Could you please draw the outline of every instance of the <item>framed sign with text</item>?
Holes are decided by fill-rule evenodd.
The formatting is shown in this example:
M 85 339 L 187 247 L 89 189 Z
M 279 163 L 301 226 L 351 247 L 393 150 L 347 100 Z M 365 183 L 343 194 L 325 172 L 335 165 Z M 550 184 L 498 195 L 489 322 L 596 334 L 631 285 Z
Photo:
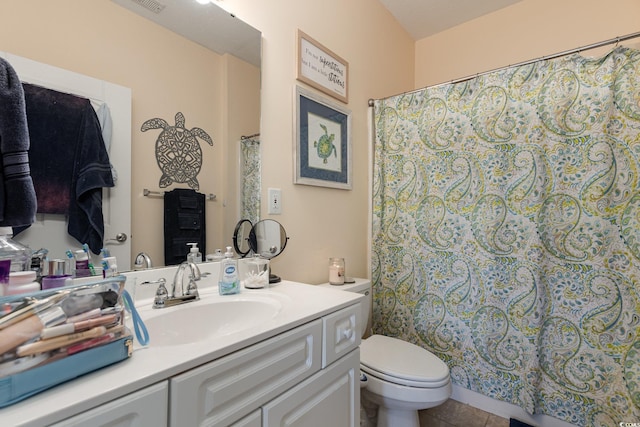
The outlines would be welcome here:
M 348 63 L 343 59 L 303 32 L 298 29 L 298 50 L 297 79 L 345 103 L 348 103 Z

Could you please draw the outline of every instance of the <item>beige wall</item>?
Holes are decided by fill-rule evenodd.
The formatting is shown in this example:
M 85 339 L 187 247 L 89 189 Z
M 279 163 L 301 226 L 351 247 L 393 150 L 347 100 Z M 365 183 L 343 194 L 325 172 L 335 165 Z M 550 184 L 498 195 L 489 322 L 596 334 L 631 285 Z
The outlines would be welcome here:
M 361 276 L 367 275 L 367 231 L 369 195 L 367 130 L 367 100 L 391 95 L 638 31 L 640 4 L 637 0 L 562 0 L 527 0 L 460 26 L 414 43 L 377 0 L 325 0 L 321 1 L 275 0 L 263 3 L 250 0 L 224 0 L 223 6 L 263 33 L 261 126 L 263 157 L 263 200 L 268 187 L 282 188 L 283 215 L 268 216 L 263 202 L 262 216 L 279 220 L 291 237 L 284 254 L 272 261 L 273 271 L 287 279 L 318 283 L 327 280 L 327 259 L 332 256 L 346 257 L 348 275 Z M 157 189 L 160 173 L 154 159 L 155 134 L 138 132 L 145 119 L 160 117 L 171 123 L 177 110 L 185 114 L 188 127 L 201 126 L 218 142 L 226 139 L 220 131 L 229 94 L 220 95 L 222 78 L 235 66 L 220 57 L 126 11 L 108 0 L 10 0 L 3 2 L 0 41 L 1 50 L 133 88 L 132 163 L 133 253 L 146 250 L 156 259 L 162 259 L 162 200 L 141 197 L 142 188 Z M 353 168 L 353 190 L 347 191 L 293 184 L 293 119 L 296 60 L 296 33 L 299 28 L 349 62 L 349 108 L 352 112 Z M 203 144 L 205 154 L 200 191 L 219 195 L 218 203 L 208 203 L 208 250 L 230 244 L 229 225 L 221 223 L 227 193 L 225 171 L 226 145 L 218 143 L 213 148 Z
M 369 193 L 367 136 L 367 100 L 411 89 L 414 81 L 413 42 L 377 0 L 331 0 L 315 1 L 281 0 L 265 2 L 250 0 L 225 0 L 223 5 L 263 33 L 262 103 L 263 200 L 268 187 L 282 188 L 283 214 L 273 217 L 284 225 L 291 238 L 284 254 L 273 261 L 273 271 L 287 279 L 317 283 L 327 281 L 327 259 L 332 256 L 346 257 L 348 274 L 358 276 L 367 275 L 367 230 Z M 225 108 L 240 88 L 231 86 L 228 93 L 222 89 L 221 82 L 227 74 L 237 72 L 238 66 L 127 11 L 107 0 L 5 0 L 2 5 L 0 24 L 0 50 L 132 88 L 132 252 L 147 251 L 156 262 L 163 260 L 162 217 L 162 199 L 142 197 L 142 188 L 158 190 L 160 171 L 155 163 L 154 144 L 159 131 L 140 132 L 140 125 L 149 118 L 160 117 L 172 124 L 176 111 L 185 114 L 187 127 L 201 127 L 217 141 L 213 148 L 203 143 L 204 158 L 200 192 L 217 194 L 218 202 L 207 202 L 207 252 L 232 243 L 228 225 L 221 220 L 234 203 L 227 198 L 231 183 L 227 182 L 227 150 L 235 132 L 245 133 L 232 126 L 223 134 L 221 121 L 227 111 L 231 115 L 239 113 L 235 104 L 233 113 Z M 293 114 L 296 60 L 295 46 L 298 27 L 350 62 L 350 101 L 347 107 L 352 111 L 353 165 L 353 191 L 293 185 Z M 262 217 L 268 217 L 264 203 Z
M 416 74 L 415 87 L 419 88 L 441 83 L 521 62 L 569 50 L 640 31 L 640 2 L 636 0 L 610 0 L 606 2 L 599 0 L 524 0 L 509 7 L 416 42 L 415 59 Z M 595 52 L 584 52 L 589 57 Z M 635 39 L 636 45 L 640 39 Z
M 361 277 L 367 274 L 368 255 L 367 232 L 369 194 L 367 106 L 369 99 L 413 89 L 413 41 L 377 0 L 333 0 L 311 1 L 287 0 L 260 1 L 250 0 L 225 0 L 221 5 L 263 33 L 261 142 L 263 153 L 262 198 L 266 200 L 267 188 L 273 187 L 282 189 L 282 215 L 267 215 L 266 203 L 262 203 L 262 217 L 275 219 L 284 226 L 290 238 L 284 253 L 272 261 L 273 272 L 289 280 L 317 283 L 328 281 L 328 258 L 334 256 L 346 257 L 347 274 Z M 349 62 L 349 102 L 347 106 L 352 112 L 353 168 L 353 190 L 349 191 L 293 184 L 293 143 L 294 89 L 296 85 L 296 34 L 298 28 Z

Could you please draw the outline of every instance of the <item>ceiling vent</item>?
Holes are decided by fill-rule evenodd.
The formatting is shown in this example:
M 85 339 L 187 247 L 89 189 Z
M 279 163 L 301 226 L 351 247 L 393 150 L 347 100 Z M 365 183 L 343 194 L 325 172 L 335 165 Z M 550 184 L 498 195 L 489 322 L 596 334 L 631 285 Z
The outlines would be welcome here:
M 130 0 L 135 3 L 136 3 L 145 8 L 157 14 L 159 14 L 165 7 L 166 6 L 154 0 Z

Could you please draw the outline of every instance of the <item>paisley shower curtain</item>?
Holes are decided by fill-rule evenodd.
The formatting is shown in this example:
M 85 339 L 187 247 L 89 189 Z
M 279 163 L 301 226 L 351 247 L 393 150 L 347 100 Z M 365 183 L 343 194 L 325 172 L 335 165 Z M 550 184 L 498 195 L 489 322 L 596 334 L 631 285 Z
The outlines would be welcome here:
M 375 135 L 372 256 L 374 292 L 374 332 L 397 337 L 429 349 L 448 364 L 454 384 L 521 407 L 528 412 L 545 414 L 581 426 L 616 426 L 625 421 L 640 421 L 640 52 L 619 46 L 600 59 L 588 59 L 576 54 L 492 72 L 464 82 L 433 87 L 376 101 L 374 108 Z
M 260 215 L 261 161 L 259 136 L 253 136 L 240 139 L 240 170 L 241 218 L 250 220 L 252 224 L 258 222 Z

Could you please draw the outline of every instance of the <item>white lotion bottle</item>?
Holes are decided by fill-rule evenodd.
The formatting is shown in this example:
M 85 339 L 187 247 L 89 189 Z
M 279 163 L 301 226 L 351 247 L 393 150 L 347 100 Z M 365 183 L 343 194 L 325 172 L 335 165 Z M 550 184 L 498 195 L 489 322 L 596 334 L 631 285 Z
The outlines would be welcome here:
M 240 293 L 240 285 L 238 271 L 238 265 L 237 260 L 233 257 L 234 253 L 229 245 L 225 254 L 225 258 L 221 262 L 220 266 L 219 287 L 219 295 L 228 295 Z

